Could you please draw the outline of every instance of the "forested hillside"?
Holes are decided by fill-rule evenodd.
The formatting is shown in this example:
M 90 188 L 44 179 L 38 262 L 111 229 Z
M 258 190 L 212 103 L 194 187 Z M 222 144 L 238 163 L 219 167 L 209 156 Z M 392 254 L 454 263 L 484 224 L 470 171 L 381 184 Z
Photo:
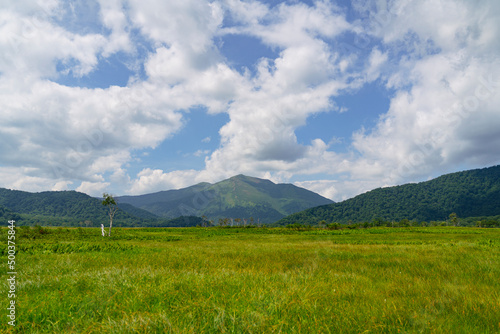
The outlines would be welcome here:
M 205 216 L 216 223 L 219 219 L 230 218 L 248 219 L 253 218 L 255 222 L 266 223 L 272 223 L 288 215 L 302 210 L 320 205 L 332 203 L 332 201 L 308 190 L 289 184 L 276 184 L 268 180 L 239 175 L 215 184 L 201 183 L 190 187 L 177 190 L 172 190 L 137 196 L 123 196 L 117 198 L 120 203 L 127 203 L 148 211 L 164 218 L 173 218 L 181 216 Z
M 20 224 L 32 225 L 34 224 L 59 226 L 60 225 L 75 226 L 82 223 L 86 226 L 100 226 L 101 223 L 107 224 L 108 220 L 107 209 L 102 205 L 100 200 L 75 191 L 53 191 L 34 193 L 0 188 L 0 216 L 6 219 L 14 219 Z M 116 213 L 115 220 L 124 226 L 135 224 L 142 222 L 146 219 L 155 219 L 154 215 L 143 210 L 125 204 L 119 206 L 121 210 Z
M 404 219 L 420 221 L 446 220 L 453 211 L 461 218 L 500 215 L 500 166 L 448 174 L 426 182 L 376 189 L 339 203 L 312 208 L 289 216 L 277 222 L 278 226 L 296 223 L 309 224 L 316 224 L 324 219 L 327 223 L 370 222 L 374 220 L 397 221 Z
M 5 222 L 9 220 L 19 220 L 20 216 L 12 211 L 0 205 L 0 219 L 1 219 Z
M 5 224 L 10 220 L 16 220 L 16 225 L 67 226 L 98 227 L 102 224 L 108 227 L 109 221 L 107 209 L 101 204 L 101 200 L 75 191 L 63 191 L 32 193 L 0 188 L 0 218 Z M 149 212 L 125 203 L 118 202 L 118 210 L 114 218 L 114 226 L 120 227 L 185 227 L 210 224 L 207 220 L 197 216 L 183 216 L 172 219 L 159 217 Z

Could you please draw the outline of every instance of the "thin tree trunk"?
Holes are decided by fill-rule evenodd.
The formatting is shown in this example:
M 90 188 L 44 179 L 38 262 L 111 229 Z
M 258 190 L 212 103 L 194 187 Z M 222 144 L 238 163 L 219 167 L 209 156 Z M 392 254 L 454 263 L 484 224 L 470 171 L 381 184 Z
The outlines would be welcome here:
M 110 215 L 110 223 L 109 232 L 108 236 L 111 236 L 111 231 L 112 225 L 113 217 L 114 216 Z

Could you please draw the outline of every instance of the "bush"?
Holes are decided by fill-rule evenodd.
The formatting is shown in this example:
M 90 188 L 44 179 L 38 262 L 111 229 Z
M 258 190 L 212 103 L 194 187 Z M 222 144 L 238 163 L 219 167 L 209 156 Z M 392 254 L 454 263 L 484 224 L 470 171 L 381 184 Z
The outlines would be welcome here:
M 49 232 L 49 230 L 39 225 L 35 225 L 34 230 L 35 228 L 35 233 L 42 235 L 44 234 L 48 234 Z
M 295 223 L 293 224 L 289 224 L 285 226 L 287 228 L 297 230 L 301 230 L 305 231 L 306 230 L 310 230 L 312 229 L 311 226 L 307 225 L 304 225 L 299 223 Z
M 342 229 L 342 225 L 339 223 L 335 222 L 335 223 L 328 224 L 327 227 L 328 229 L 333 230 L 337 230 Z

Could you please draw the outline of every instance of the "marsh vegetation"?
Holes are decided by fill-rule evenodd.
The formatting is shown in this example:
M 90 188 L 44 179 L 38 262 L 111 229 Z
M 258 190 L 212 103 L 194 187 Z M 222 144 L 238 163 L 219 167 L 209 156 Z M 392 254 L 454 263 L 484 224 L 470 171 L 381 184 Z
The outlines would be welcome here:
M 37 333 L 288 333 L 498 333 L 500 308 L 500 235 L 499 229 L 444 227 L 379 228 L 334 230 L 320 229 L 297 230 L 282 228 L 236 228 L 134 229 L 116 228 L 110 237 L 103 238 L 98 228 L 25 228 L 17 228 L 18 320 L 15 330 L 2 321 L 0 330 L 4 332 Z M 6 295 L 6 287 L 2 285 L 0 295 Z M 2 238 L 6 240 L 6 229 L 2 229 Z

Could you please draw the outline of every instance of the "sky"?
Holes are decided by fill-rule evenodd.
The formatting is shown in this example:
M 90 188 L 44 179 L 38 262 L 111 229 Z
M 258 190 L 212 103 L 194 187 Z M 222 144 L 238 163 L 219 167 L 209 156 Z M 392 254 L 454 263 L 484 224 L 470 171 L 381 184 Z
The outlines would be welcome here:
M 76 190 L 96 197 L 106 192 L 116 195 L 135 195 L 185 187 L 201 182 L 217 182 L 238 174 L 270 179 L 277 183 L 293 183 L 338 202 L 375 188 L 428 180 L 446 173 L 500 164 L 500 2 L 496 0 L 352 0 L 287 1 L 195 0 L 172 1 L 156 0 L 37 0 L 0 1 L 0 187 L 35 192 L 53 190 Z

